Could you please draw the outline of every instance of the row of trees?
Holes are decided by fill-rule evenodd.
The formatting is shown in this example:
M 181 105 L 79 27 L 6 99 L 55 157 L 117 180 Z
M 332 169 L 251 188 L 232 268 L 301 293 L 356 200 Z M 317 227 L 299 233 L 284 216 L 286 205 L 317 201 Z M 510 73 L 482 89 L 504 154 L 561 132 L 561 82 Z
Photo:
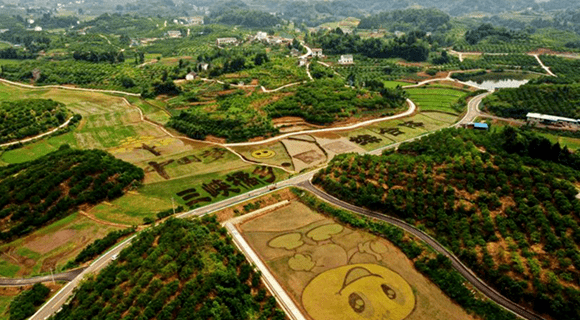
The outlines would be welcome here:
M 64 306 L 61 312 L 55 315 L 55 320 L 68 319 L 98 319 L 102 318 L 145 319 L 197 319 L 201 320 L 210 319 L 237 320 L 251 319 L 278 320 L 285 319 L 285 314 L 277 308 L 276 300 L 268 294 L 260 279 L 261 275 L 248 263 L 243 254 L 239 253 L 227 233 L 213 216 L 199 220 L 171 219 L 160 225 L 140 233 L 130 246 L 120 253 L 118 259 L 98 274 L 89 278 L 78 289 L 70 304 Z
M 383 28 L 392 31 L 403 31 L 422 30 L 426 32 L 444 31 L 450 29 L 450 16 L 442 11 L 435 9 L 407 9 L 401 10 L 387 11 L 365 17 L 361 19 L 358 28 L 361 29 L 376 29 Z
M 84 204 L 94 204 L 107 199 L 114 199 L 122 195 L 129 186 L 140 183 L 144 177 L 143 170 L 133 165 L 117 159 L 105 152 L 98 150 L 75 150 L 63 144 L 58 150 L 33 161 L 10 165 L 0 168 L 0 219 L 10 218 L 4 221 L 3 230 L 0 234 L 0 242 L 6 242 L 27 234 L 57 219 L 63 218 Z
M 555 318 L 580 319 L 580 293 L 572 284 L 580 280 L 580 227 L 578 221 L 580 217 L 580 200 L 576 199 L 577 189 L 573 184 L 580 180 L 580 157 L 530 132 L 517 130 L 510 127 L 497 133 L 486 133 L 464 130 L 446 130 L 423 138 L 419 141 L 401 145 L 396 152 L 390 151 L 379 157 L 367 155 L 343 155 L 335 157 L 328 168 L 315 176 L 314 181 L 332 194 L 346 201 L 399 217 L 425 230 L 450 249 L 480 276 L 512 300 L 523 303 Z M 488 251 L 489 246 L 505 243 L 501 250 Z
M 50 293 L 50 289 L 42 284 L 39 283 L 34 285 L 31 289 L 22 292 L 10 303 L 9 310 L 9 320 L 22 320 L 26 319 L 34 314 L 37 308 L 41 306 L 45 302 L 48 297 Z
M 0 143 L 8 142 L 25 138 L 43 133 L 64 123 L 68 117 L 69 113 L 64 104 L 52 100 L 38 99 L 25 99 L 27 100 L 5 101 L 0 104 Z

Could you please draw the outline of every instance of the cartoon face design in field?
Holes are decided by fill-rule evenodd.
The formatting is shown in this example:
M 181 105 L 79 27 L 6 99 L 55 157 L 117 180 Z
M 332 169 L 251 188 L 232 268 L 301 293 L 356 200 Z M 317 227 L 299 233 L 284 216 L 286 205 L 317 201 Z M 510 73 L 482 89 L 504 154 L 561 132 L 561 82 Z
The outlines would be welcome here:
M 381 320 L 401 320 L 407 317 L 413 310 L 415 306 L 415 298 L 411 287 L 401 276 L 385 267 L 373 264 L 355 264 L 344 266 L 329 270 L 320 274 L 311 281 L 304 290 L 302 296 L 303 306 L 311 317 L 316 320 L 354 320 L 358 319 Z

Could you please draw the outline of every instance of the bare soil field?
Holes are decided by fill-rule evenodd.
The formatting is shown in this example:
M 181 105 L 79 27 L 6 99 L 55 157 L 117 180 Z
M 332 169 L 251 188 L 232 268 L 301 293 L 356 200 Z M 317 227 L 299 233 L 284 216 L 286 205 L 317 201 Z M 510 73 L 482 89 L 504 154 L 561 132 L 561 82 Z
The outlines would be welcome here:
M 238 226 L 246 239 L 307 317 L 314 320 L 355 319 L 387 319 L 391 320 L 416 319 L 474 319 L 461 308 L 455 304 L 437 287 L 415 269 L 411 260 L 389 241 L 362 231 L 353 230 L 315 212 L 300 202 L 292 201 L 290 205 L 266 214 L 254 217 Z
M 25 237 L 4 245 L 0 246 L 0 276 L 9 277 L 19 277 L 56 270 L 78 254 L 85 247 L 96 239 L 104 237 L 109 232 L 120 228 L 100 224 L 82 215 L 76 213 L 41 229 L 40 229 Z
M 327 158 L 323 150 L 314 142 L 307 141 L 303 140 L 291 139 L 283 139 L 282 141 L 287 151 L 292 158 L 295 171 L 300 171 L 306 168 L 313 167 L 319 164 L 326 162 Z

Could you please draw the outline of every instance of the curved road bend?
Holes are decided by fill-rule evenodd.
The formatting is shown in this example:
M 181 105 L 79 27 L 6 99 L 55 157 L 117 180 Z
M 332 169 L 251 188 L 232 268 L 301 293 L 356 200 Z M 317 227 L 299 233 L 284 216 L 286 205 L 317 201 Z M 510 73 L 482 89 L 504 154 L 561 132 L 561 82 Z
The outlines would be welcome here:
M 513 302 L 502 295 L 486 284 L 480 279 L 453 254 L 429 235 L 411 225 L 401 220 L 344 202 L 313 186 L 309 180 L 298 184 L 299 187 L 311 192 L 321 199 L 334 205 L 361 215 L 380 220 L 396 226 L 417 237 L 426 243 L 438 252 L 444 255 L 450 259 L 453 267 L 475 287 L 490 299 L 511 312 L 523 318 L 533 320 L 542 320 L 543 318 L 529 310 Z
M 85 268 L 80 268 L 72 270 L 66 272 L 49 275 L 41 276 L 26 278 L 0 278 L 0 287 L 8 287 L 28 285 L 39 283 L 55 281 L 71 281 L 75 278 L 82 273 Z

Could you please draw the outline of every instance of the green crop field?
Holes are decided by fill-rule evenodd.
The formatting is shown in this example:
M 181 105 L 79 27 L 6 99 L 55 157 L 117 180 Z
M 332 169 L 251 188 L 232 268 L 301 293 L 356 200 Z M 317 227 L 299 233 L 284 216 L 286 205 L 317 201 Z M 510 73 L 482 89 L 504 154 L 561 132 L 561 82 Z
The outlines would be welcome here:
M 463 91 L 451 89 L 443 89 L 437 88 L 435 89 L 423 87 L 424 88 L 414 88 L 404 90 L 409 94 L 409 98 L 416 104 L 420 111 L 435 111 L 446 112 L 454 114 L 458 114 L 458 112 L 451 107 L 466 95 Z
M 10 304 L 16 296 L 6 296 L 0 295 L 0 320 L 9 320 L 9 316 L 8 309 Z

